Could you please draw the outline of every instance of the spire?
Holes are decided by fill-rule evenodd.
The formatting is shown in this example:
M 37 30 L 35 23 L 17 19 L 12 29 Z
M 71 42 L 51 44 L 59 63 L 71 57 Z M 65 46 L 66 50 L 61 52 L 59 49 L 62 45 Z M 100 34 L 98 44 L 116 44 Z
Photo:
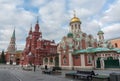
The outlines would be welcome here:
M 9 44 L 8 49 L 7 47 L 8 52 L 12 53 L 13 55 L 15 53 L 16 49 L 16 42 L 15 31 L 15 27 L 14 30 Z
M 15 27 L 12 35 L 12 38 L 15 39 Z
M 32 31 L 32 23 L 31 26 L 30 31 Z
M 39 22 L 39 16 L 37 16 L 37 25 Z
M 101 30 L 100 24 L 99 27 L 98 35 L 103 34 L 105 33 Z
M 32 34 L 32 23 L 31 25 L 31 29 L 30 27 L 29 35 Z
M 38 32 L 39 30 L 39 17 L 37 15 L 37 22 L 35 26 L 35 31 Z
M 76 17 L 76 11 L 74 9 L 73 13 L 74 11 L 74 17 Z

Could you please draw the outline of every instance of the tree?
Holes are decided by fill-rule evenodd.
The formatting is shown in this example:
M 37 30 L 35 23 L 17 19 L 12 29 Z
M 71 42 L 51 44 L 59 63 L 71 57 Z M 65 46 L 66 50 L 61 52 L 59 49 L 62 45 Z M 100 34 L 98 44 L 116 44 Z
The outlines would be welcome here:
M 1 57 L 1 63 L 5 64 L 6 62 L 4 51 L 5 50 L 2 50 Z

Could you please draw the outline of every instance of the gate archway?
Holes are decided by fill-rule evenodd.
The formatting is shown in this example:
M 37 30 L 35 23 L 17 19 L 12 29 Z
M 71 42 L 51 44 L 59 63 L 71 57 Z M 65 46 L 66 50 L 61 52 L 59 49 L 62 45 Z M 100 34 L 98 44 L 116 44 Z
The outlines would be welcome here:
M 101 59 L 100 57 L 99 57 L 96 62 L 97 64 L 96 68 L 101 68 L 100 58 Z
M 59 57 L 57 55 L 55 58 L 55 66 L 59 66 Z
M 108 57 L 107 60 L 104 60 L 105 68 L 120 68 L 119 59 L 113 59 L 113 57 Z

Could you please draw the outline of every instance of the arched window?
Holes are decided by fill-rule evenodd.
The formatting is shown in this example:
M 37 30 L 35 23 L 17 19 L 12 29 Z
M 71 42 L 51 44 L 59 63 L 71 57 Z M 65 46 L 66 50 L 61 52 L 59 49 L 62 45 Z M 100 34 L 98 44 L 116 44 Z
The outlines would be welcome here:
M 92 57 L 93 56 L 89 55 L 87 57 L 87 62 L 88 64 L 92 64 Z
M 44 62 L 45 60 L 45 63 L 48 63 L 48 58 L 45 58 Z
M 80 23 L 78 26 L 80 30 Z
M 73 31 L 73 25 L 70 26 L 72 26 L 71 28 Z
M 53 58 L 50 58 L 50 62 L 53 63 Z
M 115 43 L 115 47 L 118 47 L 117 43 Z
M 75 24 L 75 28 L 77 29 L 77 24 Z
M 67 64 L 67 59 L 65 55 L 63 58 L 63 64 Z

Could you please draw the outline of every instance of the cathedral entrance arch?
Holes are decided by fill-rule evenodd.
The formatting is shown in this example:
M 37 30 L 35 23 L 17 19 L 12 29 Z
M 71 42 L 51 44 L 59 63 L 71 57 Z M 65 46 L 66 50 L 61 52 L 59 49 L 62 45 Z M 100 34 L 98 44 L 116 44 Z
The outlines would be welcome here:
M 119 59 L 113 59 L 113 57 L 108 57 L 105 61 L 104 59 L 105 68 L 120 68 Z
M 16 60 L 16 65 L 19 65 L 20 61 L 20 59 L 18 57 Z
M 96 68 L 101 68 L 100 58 L 101 59 L 100 57 L 99 57 L 96 62 L 97 64 Z
M 59 66 L 59 57 L 57 55 L 55 58 L 55 66 Z
M 10 59 L 10 65 L 14 64 L 13 63 L 12 59 L 11 61 Z

